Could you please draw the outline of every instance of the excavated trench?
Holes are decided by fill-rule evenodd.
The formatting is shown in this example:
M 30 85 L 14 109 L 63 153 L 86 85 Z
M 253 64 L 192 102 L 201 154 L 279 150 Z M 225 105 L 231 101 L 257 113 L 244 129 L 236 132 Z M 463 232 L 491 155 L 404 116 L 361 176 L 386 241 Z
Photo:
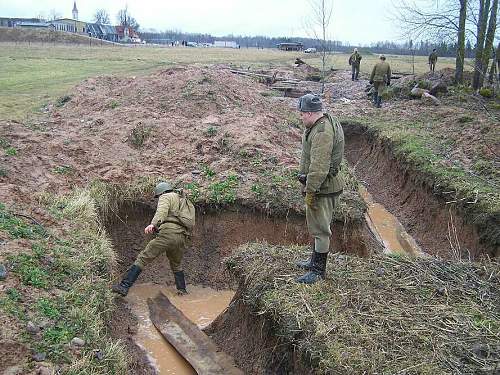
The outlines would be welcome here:
M 365 127 L 355 123 L 343 123 L 346 140 L 345 155 L 356 176 L 364 185 L 375 201 L 382 205 L 398 219 L 418 245 L 426 253 L 446 258 L 478 259 L 483 256 L 497 256 L 498 250 L 480 241 L 477 227 L 465 220 L 460 212 L 451 205 L 447 205 L 444 199 L 433 193 L 432 186 L 427 179 L 395 156 L 389 143 L 383 141 Z
M 156 333 L 148 318 L 146 299 L 160 290 L 170 298 L 172 303 L 201 328 L 205 328 L 213 319 L 227 307 L 238 285 L 231 278 L 221 261 L 240 245 L 251 241 L 265 241 L 270 244 L 291 245 L 307 245 L 310 240 L 303 216 L 291 215 L 285 218 L 269 217 L 264 213 L 244 207 L 234 207 L 223 212 L 207 208 L 198 208 L 196 225 L 191 245 L 186 252 L 183 263 L 188 289 L 191 293 L 186 297 L 175 297 L 174 281 L 166 257 L 160 256 L 142 273 L 126 299 L 117 297 L 114 318 L 110 323 L 110 331 L 114 337 L 123 339 L 128 347 L 131 373 L 146 374 L 157 372 L 161 374 L 192 374 L 194 370 L 184 363 L 173 350 L 158 347 L 169 345 L 157 337 L 153 337 Z M 236 294 L 231 303 L 231 314 L 222 314 L 207 331 L 217 345 L 233 357 L 237 365 L 246 373 L 265 373 L 273 369 L 272 373 L 285 373 L 291 370 L 301 369 L 300 373 L 308 373 L 307 366 L 296 358 L 292 347 L 274 336 L 271 324 L 263 317 L 255 317 L 249 307 L 245 306 Z M 113 218 L 108 218 L 107 228 L 117 255 L 116 279 L 126 270 L 149 240 L 143 233 L 143 229 L 150 221 L 154 213 L 153 205 L 137 202 L 125 204 Z M 365 224 L 344 226 L 335 222 L 332 226 L 334 250 L 352 253 L 363 256 L 369 254 L 373 241 L 370 231 Z M 168 358 L 166 366 L 158 357 Z M 279 367 L 284 371 L 275 372 Z
M 308 363 L 295 352 L 293 346 L 276 335 L 272 322 L 264 316 L 256 316 L 249 306 L 241 301 L 240 294 L 245 292 L 232 280 L 221 260 L 242 244 L 254 241 L 265 241 L 271 244 L 288 245 L 307 245 L 310 240 L 303 216 L 291 215 L 285 218 L 271 217 L 257 210 L 240 206 L 222 211 L 200 206 L 197 210 L 197 222 L 192 242 L 185 255 L 183 262 L 190 297 L 175 297 L 173 275 L 163 254 L 142 273 L 126 300 L 117 297 L 116 309 L 110 327 L 112 335 L 123 339 L 129 349 L 130 371 L 136 374 L 194 374 L 194 370 L 161 338 L 149 321 L 146 300 L 161 290 L 179 310 L 208 334 L 221 350 L 233 357 L 236 364 L 245 373 L 303 374 L 314 373 Z M 492 254 L 490 249 L 479 241 L 477 229 L 463 220 L 459 213 L 434 194 L 424 179 L 394 156 L 389 145 L 385 144 L 361 125 L 343 123 L 346 136 L 346 158 L 365 188 L 360 192 L 369 206 L 365 222 L 356 224 L 332 223 L 334 250 L 365 256 L 383 250 L 387 252 L 400 252 L 418 255 L 425 253 L 448 258 L 461 256 L 475 258 L 485 254 Z M 142 232 L 155 212 L 151 203 L 136 202 L 124 204 L 113 218 L 108 218 L 107 230 L 112 240 L 117 256 L 116 279 L 126 270 L 149 240 Z

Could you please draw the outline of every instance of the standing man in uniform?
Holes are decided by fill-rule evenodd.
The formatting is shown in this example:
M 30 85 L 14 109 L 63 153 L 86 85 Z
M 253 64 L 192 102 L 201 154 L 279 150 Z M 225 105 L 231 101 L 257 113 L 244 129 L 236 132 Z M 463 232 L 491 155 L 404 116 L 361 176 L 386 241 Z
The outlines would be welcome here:
M 370 79 L 370 84 L 373 84 L 375 90 L 373 94 L 373 98 L 374 104 L 377 108 L 381 108 L 382 99 L 382 95 L 385 89 L 385 85 L 389 86 L 391 78 L 391 70 L 389 64 L 385 61 L 386 59 L 385 55 L 381 54 L 379 58 L 381 59 L 374 67 L 371 74 Z
M 302 138 L 302 153 L 300 165 L 299 180 L 304 185 L 306 209 L 306 218 L 308 230 L 314 240 L 314 245 L 310 260 L 296 263 L 300 267 L 309 271 L 297 279 L 298 283 L 312 284 L 325 276 L 326 266 L 330 245 L 331 230 L 330 226 L 333 216 L 333 212 L 339 201 L 339 197 L 343 190 L 344 180 L 339 172 L 344 151 L 344 136 L 342 128 L 338 120 L 323 111 L 321 99 L 317 96 L 312 94 L 306 94 L 299 99 L 298 107 L 301 119 L 306 128 Z
M 358 48 L 355 48 L 349 59 L 349 65 L 351 66 L 352 70 L 352 81 L 356 80 L 357 82 L 358 78 L 360 69 L 360 64 L 362 57 L 358 52 Z
M 433 49 L 433 50 L 429 56 L 428 61 L 430 69 L 430 71 L 434 73 L 436 64 L 438 57 L 436 50 L 437 49 Z
M 167 182 L 160 182 L 155 189 L 155 198 L 159 198 L 156 212 L 151 222 L 143 231 L 147 234 L 152 234 L 157 233 L 156 237 L 149 242 L 144 250 L 140 252 L 134 263 L 129 269 L 120 283 L 112 286 L 112 291 L 121 295 L 126 296 L 130 287 L 133 285 L 144 268 L 156 258 L 164 252 L 167 257 L 174 275 L 176 287 L 179 294 L 187 294 L 184 273 L 181 266 L 183 255 L 191 236 L 195 221 L 195 210 L 193 204 L 184 196 L 174 192 L 172 186 Z

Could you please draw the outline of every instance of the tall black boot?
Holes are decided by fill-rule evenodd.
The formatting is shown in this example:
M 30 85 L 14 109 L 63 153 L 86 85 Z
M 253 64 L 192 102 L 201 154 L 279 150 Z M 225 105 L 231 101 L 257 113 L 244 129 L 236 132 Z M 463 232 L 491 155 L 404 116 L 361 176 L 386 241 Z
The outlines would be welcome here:
M 123 296 L 127 296 L 129 288 L 132 286 L 137 279 L 141 272 L 141 268 L 134 264 L 128 270 L 126 275 L 119 284 L 116 284 L 112 286 L 112 291 L 119 294 Z
M 186 289 L 185 279 L 184 272 L 182 271 L 177 271 L 179 272 L 174 272 L 174 275 L 176 287 L 178 291 L 178 294 L 183 295 L 188 293 Z
M 310 284 L 314 284 L 319 280 L 325 278 L 326 269 L 326 265 L 328 253 L 316 253 L 314 265 L 312 269 L 304 275 L 295 280 L 299 283 Z
M 307 270 L 310 270 L 312 267 L 314 263 L 315 255 L 314 246 L 314 242 L 311 246 L 311 255 L 309 259 L 307 260 L 303 260 L 296 262 L 296 264 L 299 268 Z
M 376 90 L 373 94 L 373 100 L 374 106 L 377 106 L 378 98 L 378 93 Z
M 382 107 L 381 102 L 382 104 L 382 97 L 379 95 L 377 98 L 377 105 L 376 103 L 377 108 L 381 108 Z

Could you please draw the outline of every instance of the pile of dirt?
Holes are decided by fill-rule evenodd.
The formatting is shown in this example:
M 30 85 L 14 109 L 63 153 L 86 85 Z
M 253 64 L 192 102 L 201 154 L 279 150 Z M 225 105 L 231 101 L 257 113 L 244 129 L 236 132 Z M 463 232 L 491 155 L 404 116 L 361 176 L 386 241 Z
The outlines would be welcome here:
M 178 68 L 163 71 L 141 78 L 98 77 L 84 82 L 50 108 L 50 116 L 45 120 L 25 124 L 13 122 L 2 124 L 1 138 L 18 151 L 15 157 L 4 157 L 0 199 L 17 197 L 22 200 L 34 190 L 41 191 L 64 192 L 95 179 L 123 184 L 140 177 L 164 176 L 190 183 L 203 173 L 222 178 L 234 173 L 250 187 L 253 181 L 258 181 L 258 171 L 267 167 L 295 168 L 298 164 L 301 131 L 296 124 L 290 125 L 286 108 L 265 99 L 253 82 L 224 71 L 212 69 Z M 244 195 L 250 193 L 248 189 L 237 193 Z
M 240 281 L 239 300 L 250 307 L 254 315 L 267 317 L 273 326 L 275 334 L 296 348 L 297 353 L 319 373 L 345 374 L 376 373 L 446 374 L 451 373 L 494 374 L 500 364 L 499 328 L 500 320 L 500 265 L 496 263 L 457 263 L 427 258 L 412 259 L 404 257 L 377 256 L 367 259 L 337 254 L 330 255 L 326 281 L 305 287 L 294 282 L 294 278 L 302 273 L 294 264 L 299 259 L 308 256 L 308 249 L 272 246 L 257 243 L 243 246 L 226 261 L 227 266 Z M 245 321 L 242 326 L 231 323 L 232 314 L 240 314 L 241 306 L 235 304 L 214 324 L 230 337 L 246 336 L 239 328 L 249 326 Z M 226 351 L 233 355 L 240 366 L 249 365 L 244 353 L 215 334 L 215 339 L 223 344 Z

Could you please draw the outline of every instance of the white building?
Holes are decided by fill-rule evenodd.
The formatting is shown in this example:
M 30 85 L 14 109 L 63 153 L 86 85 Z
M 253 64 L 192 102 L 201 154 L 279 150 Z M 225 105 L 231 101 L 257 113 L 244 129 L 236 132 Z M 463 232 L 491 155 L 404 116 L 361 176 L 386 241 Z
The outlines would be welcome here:
M 239 46 L 236 42 L 232 41 L 214 41 L 214 47 L 231 48 L 239 48 Z

